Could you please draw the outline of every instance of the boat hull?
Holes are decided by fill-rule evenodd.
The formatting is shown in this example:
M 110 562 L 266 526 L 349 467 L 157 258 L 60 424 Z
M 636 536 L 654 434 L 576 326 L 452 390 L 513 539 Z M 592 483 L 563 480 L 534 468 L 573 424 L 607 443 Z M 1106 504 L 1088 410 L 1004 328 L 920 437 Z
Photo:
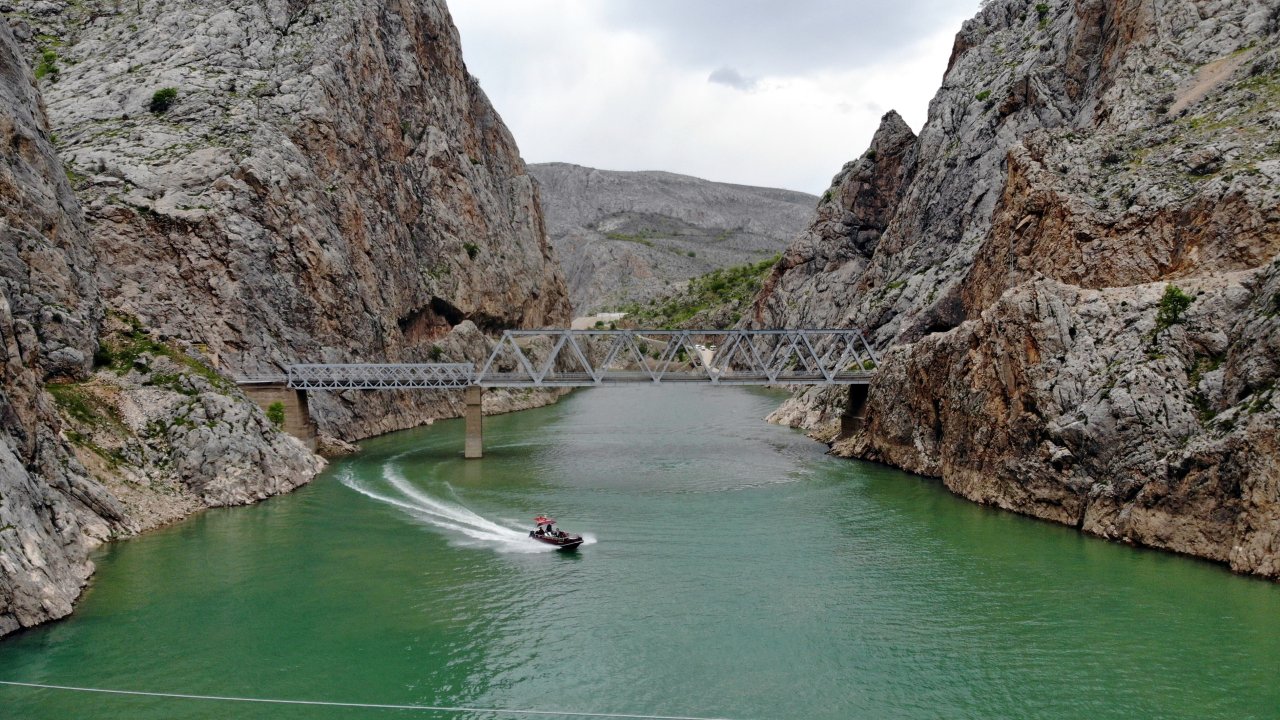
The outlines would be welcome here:
M 542 537 L 534 535 L 532 538 L 542 543 L 553 546 L 562 551 L 575 551 L 583 542 L 583 538 L 579 536 L 564 538 L 558 538 Z

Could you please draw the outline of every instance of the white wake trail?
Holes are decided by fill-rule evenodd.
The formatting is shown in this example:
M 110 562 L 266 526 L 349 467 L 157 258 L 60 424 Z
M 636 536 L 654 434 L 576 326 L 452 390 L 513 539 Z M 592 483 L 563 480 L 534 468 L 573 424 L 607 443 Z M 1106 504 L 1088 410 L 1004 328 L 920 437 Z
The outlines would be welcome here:
M 457 503 L 452 503 L 432 497 L 410 483 L 392 463 L 388 462 L 383 468 L 383 477 L 395 494 L 386 494 L 360 484 L 349 471 L 339 478 L 343 485 L 372 499 L 400 509 L 413 517 L 447 533 L 450 542 L 461 545 L 490 547 L 503 552 L 532 553 L 554 551 L 554 547 L 535 542 L 528 537 L 528 532 L 504 526 L 490 520 Z

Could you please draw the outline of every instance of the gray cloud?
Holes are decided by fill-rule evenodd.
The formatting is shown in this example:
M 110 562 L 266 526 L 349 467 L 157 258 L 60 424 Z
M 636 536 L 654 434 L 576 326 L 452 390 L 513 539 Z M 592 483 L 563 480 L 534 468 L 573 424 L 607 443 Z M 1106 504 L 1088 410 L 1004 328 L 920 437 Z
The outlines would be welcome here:
M 947 0 L 898 0 L 892 4 L 877 0 L 616 0 L 602 6 L 605 19 L 616 27 L 645 31 L 657 39 L 672 58 L 683 64 L 736 68 L 747 76 L 778 75 L 801 75 L 817 71 L 857 68 L 888 57 L 922 37 L 944 29 L 959 29 L 960 20 L 972 14 L 976 3 Z
M 758 78 L 744 76 L 740 72 L 733 68 L 725 66 L 714 71 L 708 76 L 708 81 L 712 83 L 722 84 L 736 89 L 742 91 L 751 91 L 758 85 Z

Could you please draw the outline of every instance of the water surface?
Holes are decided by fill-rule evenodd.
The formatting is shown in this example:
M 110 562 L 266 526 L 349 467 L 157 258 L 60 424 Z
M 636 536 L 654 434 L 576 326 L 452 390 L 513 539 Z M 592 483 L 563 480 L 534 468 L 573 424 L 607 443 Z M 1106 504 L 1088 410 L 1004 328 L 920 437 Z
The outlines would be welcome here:
M 0 679 L 165 692 L 336 701 L 762 719 L 1062 717 L 1272 718 L 1280 707 L 1280 588 L 1196 560 L 1106 543 L 1064 528 L 972 505 L 948 494 L 938 483 L 878 466 L 834 459 L 799 433 L 760 422 L 779 396 L 739 389 L 678 387 L 589 390 L 548 408 L 486 420 L 486 459 L 462 461 L 462 426 L 456 420 L 368 441 L 363 455 L 337 463 L 306 489 L 256 506 L 208 512 L 171 528 L 105 547 L 96 555 L 99 571 L 73 618 L 0 642 Z M 493 717 L 489 715 L 252 705 L 63 693 L 0 686 L 0 718 L 264 718 Z M 546 512 L 590 539 L 577 555 L 551 551 L 525 538 L 532 516 Z

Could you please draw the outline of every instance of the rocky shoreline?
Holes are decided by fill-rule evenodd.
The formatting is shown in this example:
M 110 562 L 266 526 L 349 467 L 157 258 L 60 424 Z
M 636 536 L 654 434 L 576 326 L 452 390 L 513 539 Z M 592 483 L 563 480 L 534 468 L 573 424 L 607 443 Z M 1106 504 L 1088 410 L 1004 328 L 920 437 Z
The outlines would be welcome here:
M 927 123 L 918 136 L 890 113 L 867 152 L 837 175 L 812 227 L 793 242 L 756 300 L 754 325 L 783 327 L 801 324 L 864 328 L 884 351 L 861 433 L 836 439 L 846 397 L 837 392 L 808 392 L 789 401 L 772 419 L 810 429 L 841 455 L 878 461 L 937 478 L 965 498 L 1076 527 L 1100 537 L 1204 557 L 1249 574 L 1280 580 L 1280 251 L 1280 147 L 1270 141 L 1280 118 L 1280 13 L 1264 3 L 1162 1 L 1140 4 L 1076 0 L 1038 5 L 994 0 L 962 28 Z
M 282 431 L 236 387 L 231 377 L 273 373 L 288 363 L 475 361 L 489 352 L 485 334 L 498 328 L 561 325 L 569 320 L 567 293 L 548 244 L 536 188 L 507 129 L 462 61 L 460 43 L 443 0 L 413 4 L 241 2 L 220 5 L 152 0 L 125 4 L 25 0 L 9 3 L 0 33 L 0 133 L 9 149 L 0 168 L 0 336 L 4 346 L 0 426 L 0 635 L 68 614 L 93 569 L 87 552 L 106 540 L 133 535 L 209 507 L 255 502 L 307 483 L 324 462 Z M 461 400 L 431 393 L 324 393 L 313 396 L 310 411 L 323 434 L 345 442 L 461 414 Z M 543 405 L 553 397 L 515 393 L 488 401 L 495 411 Z

